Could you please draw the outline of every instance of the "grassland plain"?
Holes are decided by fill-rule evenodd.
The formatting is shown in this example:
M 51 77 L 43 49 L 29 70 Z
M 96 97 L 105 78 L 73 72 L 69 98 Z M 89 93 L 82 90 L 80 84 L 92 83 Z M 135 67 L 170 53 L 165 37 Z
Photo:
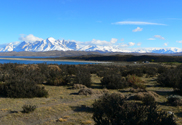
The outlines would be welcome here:
M 86 96 L 77 94 L 80 89 L 71 89 L 70 86 L 57 86 L 39 85 L 44 86 L 46 90 L 50 93 L 48 98 L 29 98 L 31 99 L 25 98 L 6 98 L 0 97 L 0 124 L 5 125 L 37 125 L 35 124 L 42 125 L 60 125 L 58 124 L 65 125 L 94 125 L 94 122 L 92 118 L 92 110 L 91 112 L 93 102 L 103 94 L 95 94 Z M 173 94 L 173 89 L 168 87 L 162 87 L 158 86 L 158 84 L 156 80 L 157 76 L 151 77 L 147 77 L 144 75 L 141 79 L 146 86 L 146 90 L 153 91 L 159 94 L 157 101 L 159 110 L 172 111 L 175 115 L 176 120 L 179 125 L 182 124 L 182 106 L 172 106 L 166 105 L 166 100 L 167 102 L 166 96 Z M 92 74 L 91 77 L 92 84 L 91 88 L 100 91 L 102 91 L 100 81 L 102 79 L 95 74 Z M 29 104 L 36 105 L 37 109 L 33 112 L 27 114 L 22 112 L 22 106 L 25 104 Z M 126 89 L 114 90 L 109 90 L 109 93 L 120 92 L 126 95 L 132 94 L 130 91 L 131 87 Z

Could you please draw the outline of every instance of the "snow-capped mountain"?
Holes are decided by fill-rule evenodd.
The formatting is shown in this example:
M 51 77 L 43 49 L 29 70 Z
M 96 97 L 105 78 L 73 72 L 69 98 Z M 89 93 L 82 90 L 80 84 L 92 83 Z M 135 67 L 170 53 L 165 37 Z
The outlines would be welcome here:
M 182 52 L 182 49 L 180 48 L 170 47 L 172 48 L 141 48 L 137 49 L 125 48 L 119 48 L 116 46 L 108 46 L 90 45 L 81 45 L 81 47 L 79 47 L 77 43 L 75 41 L 63 40 L 55 40 L 55 39 L 51 37 L 44 40 L 37 41 L 33 42 L 24 42 L 26 41 L 21 42 L 17 42 L 0 45 L 0 52 L 5 52 L 14 51 L 18 52 L 23 51 L 40 52 L 45 51 L 51 51 L 55 50 L 62 51 L 68 51 L 72 50 L 77 51 L 88 51 L 107 52 L 119 52 L 134 53 L 132 52 L 139 53 L 175 53 Z
M 100 46 L 92 45 L 94 46 L 90 45 L 88 45 L 83 47 L 77 50 L 82 51 L 90 51 L 105 52 L 132 52 L 132 51 L 125 49 L 120 48 L 112 46 Z
M 32 42 L 26 42 L 24 41 L 20 43 L 20 44 L 15 47 L 10 47 L 13 49 L 7 49 L 8 46 L 6 46 L 0 49 L 1 52 L 14 51 L 18 52 L 23 51 L 31 51 L 35 52 L 40 51 L 49 51 L 56 50 L 63 51 L 74 50 L 78 49 L 78 45 L 75 42 L 63 40 L 55 40 L 55 39 L 51 37 L 45 40 Z
M 138 49 L 132 52 L 145 53 L 165 53 L 163 54 L 168 53 L 177 53 L 182 52 L 182 49 L 181 48 L 172 47 L 168 48 L 146 48 Z
M 21 43 L 19 42 L 16 42 L 12 43 L 4 44 L 0 45 L 0 52 L 7 52 L 12 51 Z

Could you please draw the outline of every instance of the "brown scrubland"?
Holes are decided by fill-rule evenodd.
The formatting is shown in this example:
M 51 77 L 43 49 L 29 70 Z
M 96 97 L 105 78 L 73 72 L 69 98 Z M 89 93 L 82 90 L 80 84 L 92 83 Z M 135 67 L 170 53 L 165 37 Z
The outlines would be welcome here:
M 21 64 L 0 64 L 0 124 L 5 125 L 20 124 L 18 125 L 33 124 L 48 125 L 52 124 L 71 125 L 115 125 L 134 124 L 138 125 L 149 124 L 149 125 L 156 124 L 164 125 L 169 124 L 173 125 L 182 124 L 182 65 L 174 64 L 167 65 L 166 63 L 155 63 L 135 65 L 128 63 L 127 65 L 123 65 L 121 61 L 117 63 L 107 64 L 67 65 L 45 64 L 27 64 L 29 65 Z

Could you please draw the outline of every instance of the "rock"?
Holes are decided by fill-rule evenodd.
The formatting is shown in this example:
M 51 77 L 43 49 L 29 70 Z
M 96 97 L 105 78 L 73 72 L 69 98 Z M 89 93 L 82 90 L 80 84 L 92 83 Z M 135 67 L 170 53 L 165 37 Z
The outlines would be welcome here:
M 171 115 L 175 114 L 173 112 L 169 111 L 168 110 L 167 114 Z

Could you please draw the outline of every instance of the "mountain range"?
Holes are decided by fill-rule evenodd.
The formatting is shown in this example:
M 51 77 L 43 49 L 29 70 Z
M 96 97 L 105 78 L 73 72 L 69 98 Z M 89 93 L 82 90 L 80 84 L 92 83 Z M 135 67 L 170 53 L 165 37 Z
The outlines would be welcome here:
M 9 52 L 13 51 L 18 52 L 26 51 L 33 52 L 37 52 L 54 51 L 54 50 L 61 51 L 88 51 L 103 52 L 101 53 L 108 52 L 116 52 L 135 53 L 177 53 L 182 52 L 182 49 L 180 48 L 173 47 L 167 48 L 140 48 L 138 49 L 120 48 L 113 46 L 109 46 L 91 45 L 83 45 L 79 46 L 75 41 L 63 40 L 55 40 L 55 39 L 51 37 L 47 38 L 48 39 L 32 42 L 24 42 L 26 41 L 21 42 L 17 42 L 0 45 L 0 52 Z

